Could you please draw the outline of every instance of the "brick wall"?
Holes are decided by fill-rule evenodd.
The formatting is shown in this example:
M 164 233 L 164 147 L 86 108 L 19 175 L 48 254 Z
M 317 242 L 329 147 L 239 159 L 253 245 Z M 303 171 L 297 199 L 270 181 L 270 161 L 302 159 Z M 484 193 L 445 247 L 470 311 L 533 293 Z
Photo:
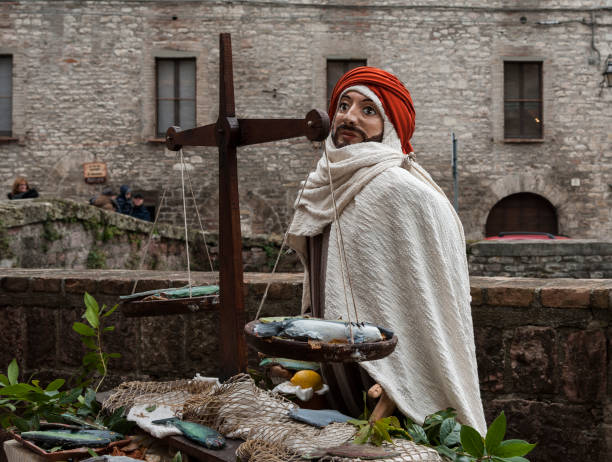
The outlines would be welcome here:
M 503 409 L 508 416 L 509 435 L 539 443 L 530 460 L 537 462 L 556 460 L 579 460 L 587 462 L 600 462 L 612 457 L 612 362 L 609 353 L 612 342 L 612 280 L 587 280 L 471 277 L 472 305 L 481 390 L 488 423 Z M 139 287 L 144 289 L 184 285 L 186 273 L 155 272 L 0 269 L 0 365 L 6 365 L 14 357 L 18 358 L 25 377 L 34 372 L 43 380 L 71 374 L 78 367 L 83 348 L 70 326 L 81 315 L 83 291 L 91 292 L 101 302 L 114 305 L 118 295 L 128 293 L 135 277 L 142 278 Z M 112 364 L 107 387 L 126 380 L 162 380 L 192 377 L 196 372 L 215 376 L 220 368 L 216 360 L 217 342 L 217 314 L 212 311 L 172 317 L 124 318 L 118 314 L 113 321 L 118 328 L 105 339 L 108 351 L 122 351 L 123 357 Z M 267 281 L 273 282 L 265 308 L 264 315 L 296 314 L 299 310 L 302 275 L 245 273 L 247 320 L 253 319 Z M 196 280 L 203 284 L 216 282 L 216 273 L 195 273 Z
M 25 174 L 43 194 L 87 198 L 100 188 L 83 183 L 81 163 L 98 159 L 108 163 L 110 185 L 130 184 L 135 189 L 160 193 L 168 186 L 172 205 L 163 212 L 164 220 L 176 222 L 180 194 L 176 155 L 150 139 L 154 136 L 154 62 L 156 56 L 195 56 L 197 60 L 197 122 L 203 124 L 216 121 L 218 86 L 218 33 L 232 32 L 237 116 L 243 117 L 301 117 L 313 107 L 326 107 L 326 60 L 332 58 L 358 58 L 396 73 L 412 92 L 417 116 L 413 145 L 419 160 L 451 197 L 450 132 L 455 132 L 459 141 L 459 208 L 468 239 L 481 239 L 487 214 L 497 201 L 516 192 L 540 193 L 556 207 L 561 233 L 577 238 L 595 238 L 612 233 L 611 149 L 612 89 L 600 87 L 604 60 L 612 51 L 612 11 L 602 1 L 562 0 L 536 4 L 526 1 L 371 1 L 366 4 L 340 1 L 191 1 L 187 2 L 42 0 L 0 3 L 0 53 L 13 55 L 14 107 L 14 141 L 0 144 L 0 183 L 6 192 L 17 174 Z M 287 226 L 298 186 L 318 160 L 320 144 L 299 139 L 239 149 L 239 175 L 242 225 L 252 234 L 279 232 Z M 501 68 L 506 57 L 544 60 L 544 141 L 540 143 L 506 143 L 502 138 L 503 115 Z M 217 228 L 217 151 L 207 148 L 187 148 L 184 152 L 206 229 Z

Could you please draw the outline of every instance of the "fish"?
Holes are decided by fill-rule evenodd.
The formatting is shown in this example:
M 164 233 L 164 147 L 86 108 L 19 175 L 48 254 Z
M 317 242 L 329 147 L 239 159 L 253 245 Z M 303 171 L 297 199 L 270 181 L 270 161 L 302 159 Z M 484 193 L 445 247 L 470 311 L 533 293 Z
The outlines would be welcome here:
M 220 433 L 209 427 L 192 422 L 180 420 L 179 418 L 174 417 L 172 418 L 163 419 L 152 421 L 152 423 L 158 425 L 173 426 L 180 430 L 185 437 L 210 449 L 220 449 L 224 447 L 226 443 L 225 438 Z
M 80 447 L 103 447 L 114 441 L 122 439 L 124 436 L 118 433 L 106 430 L 88 430 L 49 430 L 22 432 L 19 436 L 23 439 L 34 443 L 43 449 L 47 449 L 60 446 L 64 449 L 68 449 Z
M 277 337 L 308 341 L 312 340 L 327 343 L 349 343 L 351 339 L 351 326 L 354 343 L 376 342 L 393 337 L 393 332 L 387 329 L 379 327 L 370 323 L 350 323 L 342 321 L 326 320 L 318 318 L 293 317 L 272 321 L 264 319 L 254 327 L 255 334 L 259 337 Z

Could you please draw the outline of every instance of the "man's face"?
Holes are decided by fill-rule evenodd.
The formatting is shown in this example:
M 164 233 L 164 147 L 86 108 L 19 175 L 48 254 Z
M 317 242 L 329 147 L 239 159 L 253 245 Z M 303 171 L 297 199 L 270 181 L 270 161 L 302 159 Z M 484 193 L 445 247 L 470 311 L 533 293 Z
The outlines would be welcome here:
M 383 120 L 381 115 L 372 100 L 356 91 L 350 91 L 343 95 L 339 102 L 332 127 L 332 138 L 336 147 L 340 148 L 347 145 L 360 143 L 366 141 L 381 141 L 383 132 Z
M 133 202 L 135 206 L 141 206 L 143 204 L 144 200 L 143 198 L 138 197 L 133 199 Z

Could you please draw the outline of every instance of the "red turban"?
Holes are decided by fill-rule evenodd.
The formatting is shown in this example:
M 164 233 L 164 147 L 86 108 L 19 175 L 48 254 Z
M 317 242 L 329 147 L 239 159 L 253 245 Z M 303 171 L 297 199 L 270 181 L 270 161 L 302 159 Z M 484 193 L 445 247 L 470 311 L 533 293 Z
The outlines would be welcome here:
M 397 77 L 383 70 L 372 67 L 363 66 L 355 68 L 342 76 L 336 84 L 333 91 L 328 112 L 331 121 L 335 114 L 339 98 L 343 91 L 351 86 L 362 85 L 366 86 L 376 94 L 382 103 L 386 115 L 395 128 L 402 145 L 402 149 L 405 154 L 414 151 L 409 141 L 413 134 L 415 126 L 415 113 L 412 100 L 409 92 Z

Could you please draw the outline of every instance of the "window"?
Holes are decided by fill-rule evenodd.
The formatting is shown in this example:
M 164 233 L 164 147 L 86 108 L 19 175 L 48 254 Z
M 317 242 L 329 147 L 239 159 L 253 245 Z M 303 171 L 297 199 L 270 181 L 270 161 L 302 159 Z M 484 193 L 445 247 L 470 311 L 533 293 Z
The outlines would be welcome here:
M 543 135 L 542 98 L 542 62 L 523 62 L 505 61 L 504 66 L 504 138 L 509 139 L 542 139 Z
M 354 68 L 367 65 L 367 61 L 363 59 L 343 60 L 337 59 L 327 59 L 327 101 L 329 105 L 334 86 L 337 82 L 345 73 Z
M 10 137 L 12 134 L 12 56 L 8 55 L 0 55 L 0 136 L 6 136 Z
M 196 127 L 196 63 L 195 58 L 156 58 L 156 80 L 157 84 L 156 95 L 157 111 L 156 132 L 157 136 L 164 137 L 168 126 L 180 126 L 183 130 Z

